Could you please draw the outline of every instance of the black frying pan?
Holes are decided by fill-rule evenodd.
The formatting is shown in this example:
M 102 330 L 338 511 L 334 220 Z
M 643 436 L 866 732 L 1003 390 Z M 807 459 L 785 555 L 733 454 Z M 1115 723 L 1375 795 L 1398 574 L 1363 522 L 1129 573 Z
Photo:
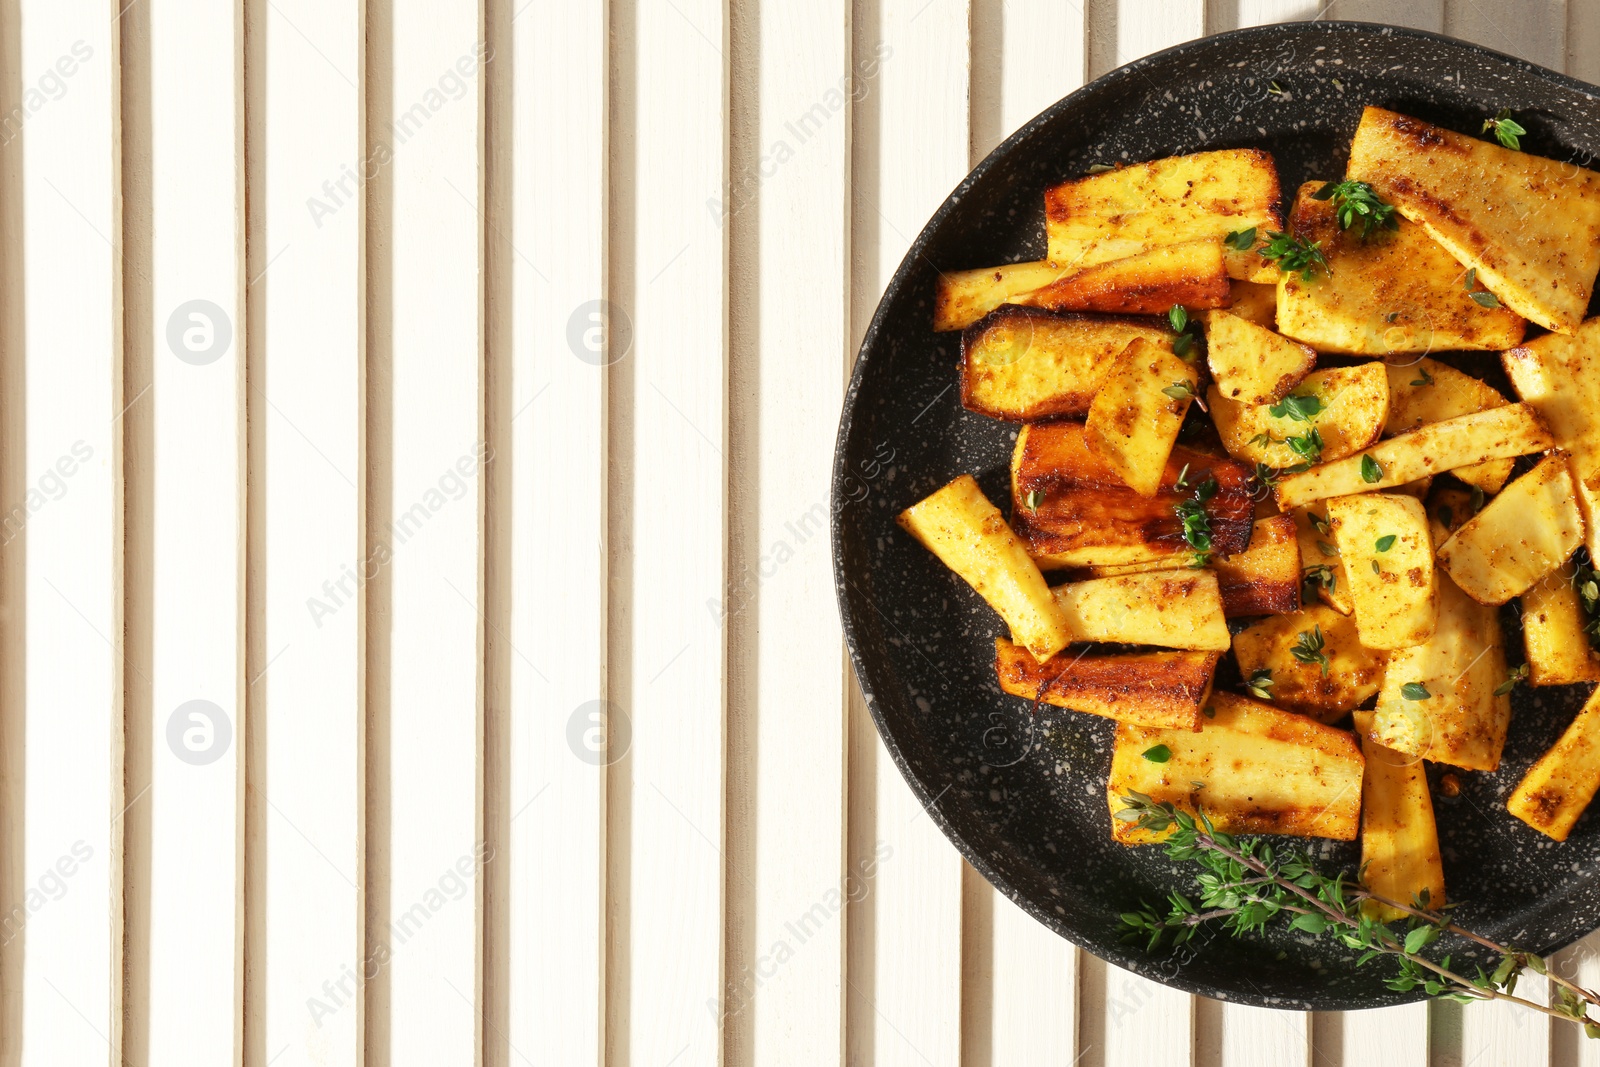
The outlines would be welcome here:
M 845 634 L 867 701 L 888 750 L 929 812 L 968 860 L 1003 892 L 1047 926 L 1099 956 L 1180 989 L 1252 1004 L 1319 1011 L 1363 1008 L 1417 999 L 1382 987 L 1393 965 L 1381 960 L 1359 971 L 1332 939 L 1280 934 L 1256 942 L 1204 937 L 1175 957 L 1120 943 L 1116 915 L 1134 901 L 1160 901 L 1167 887 L 1193 879 L 1154 848 L 1128 849 L 1110 842 L 1105 787 L 1112 723 L 1048 706 L 1033 720 L 1027 702 L 1000 694 L 994 678 L 992 638 L 1005 627 L 983 601 L 893 523 L 896 513 L 961 472 L 973 472 L 996 503 L 1008 500 L 1006 468 L 1016 428 L 962 410 L 955 385 L 959 335 L 931 332 L 931 300 L 936 272 L 1043 257 L 1042 190 L 1097 163 L 1133 162 L 1212 148 L 1258 146 L 1274 153 L 1287 195 L 1303 181 L 1338 177 L 1363 104 L 1377 104 L 1477 136 L 1483 119 L 1508 106 L 1527 129 L 1523 150 L 1588 166 L 1600 152 L 1600 89 L 1502 54 L 1429 33 L 1367 24 L 1311 22 L 1246 29 L 1184 44 L 1122 67 L 1057 103 L 1003 143 L 968 176 L 932 217 L 895 273 L 866 334 L 844 406 L 836 450 L 832 502 L 835 575 Z M 1586 694 L 1583 688 L 1519 689 L 1505 759 L 1496 775 L 1459 771 L 1460 796 L 1443 798 L 1432 767 L 1448 891 L 1460 924 L 1538 953 L 1553 951 L 1600 927 L 1600 816 L 1591 811 L 1563 846 L 1549 841 L 1506 813 L 1503 800 L 1532 761 L 1554 741 Z M 1329 870 L 1356 867 L 1356 844 L 1306 841 L 1303 846 Z M 1514 612 L 1505 613 L 1512 662 L 1519 658 Z M 1490 354 L 1451 360 L 1464 367 L 1495 368 Z

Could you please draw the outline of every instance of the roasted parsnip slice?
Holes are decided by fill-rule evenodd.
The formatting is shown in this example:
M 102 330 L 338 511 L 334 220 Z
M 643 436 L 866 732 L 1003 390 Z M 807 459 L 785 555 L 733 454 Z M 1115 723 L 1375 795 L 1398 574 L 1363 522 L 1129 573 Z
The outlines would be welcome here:
M 1241 404 L 1258 405 L 1277 403 L 1302 381 L 1316 365 L 1316 352 L 1308 346 L 1291 340 L 1236 313 L 1235 309 L 1220 309 L 1205 312 L 1207 355 L 1209 366 L 1220 394 Z
M 1327 515 L 1348 577 L 1360 641 L 1365 647 L 1388 651 L 1424 643 L 1434 632 L 1437 608 L 1433 547 L 1424 505 L 1414 497 L 1395 493 L 1371 493 L 1328 500 Z
M 1294 517 L 1299 544 L 1302 573 L 1310 585 L 1314 585 L 1319 599 L 1342 615 L 1350 615 L 1354 609 L 1348 576 L 1333 537 L 1325 502 L 1297 508 L 1288 514 Z
M 1001 690 L 1011 695 L 1121 721 L 1185 731 L 1199 731 L 1220 652 L 1158 651 L 1135 653 L 1108 653 L 1087 645 L 1071 647 L 1046 662 L 1037 662 L 1027 651 L 1003 638 L 996 638 L 996 668 Z
M 1046 261 L 1032 261 L 941 273 L 935 290 L 934 329 L 941 332 L 962 329 L 978 321 L 997 308 L 1016 302 L 1016 298 L 1040 289 L 1063 276 L 1065 270 Z
M 1277 287 L 1275 281 L 1270 283 L 1236 280 L 1232 281 L 1230 287 L 1232 302 L 1227 308 L 1232 314 L 1269 330 L 1275 329 Z M 1279 272 L 1269 264 L 1268 268 L 1274 275 Z
M 1350 148 L 1347 177 L 1371 183 L 1379 197 L 1419 224 L 1466 269 L 1475 269 L 1477 283 L 1519 314 L 1556 332 L 1572 332 L 1583 318 L 1600 264 L 1600 175 L 1577 165 L 1509 149 L 1376 107 L 1366 107 Z
M 1229 283 L 1221 240 L 1208 239 L 1154 248 L 1123 258 L 1077 269 L 1035 291 L 1017 298 L 1017 302 L 1056 310 L 1104 312 L 1126 314 L 1162 314 L 1176 304 L 1192 308 L 1222 307 L 1230 300 Z
M 1214 711 L 1198 733 L 1118 723 L 1107 787 L 1114 839 L 1128 845 L 1156 841 L 1164 838 L 1115 817 L 1132 791 L 1192 812 L 1201 806 L 1218 829 L 1230 833 L 1275 833 L 1354 840 L 1358 835 L 1363 760 L 1354 735 L 1268 704 L 1220 692 L 1213 694 L 1209 705 Z
M 1100 642 L 1148 645 L 1177 649 L 1226 651 L 1231 645 L 1217 575 L 1208 570 L 1184 568 L 1074 582 L 1054 587 L 1053 594 L 1065 617 L 1073 642 Z
M 1178 243 L 1208 238 L 1220 243 L 1229 233 L 1255 227 L 1260 232 L 1284 229 L 1278 206 L 1281 191 L 1271 155 L 1258 149 L 1227 149 L 1159 159 L 1065 182 L 1046 191 L 1045 202 L 1048 260 L 1066 267 L 1083 268 Z M 1237 279 L 1275 281 L 1276 270 L 1249 249 L 1229 252 L 1229 275 Z
M 1306 280 L 1299 272 L 1284 272 L 1279 282 L 1279 331 L 1311 345 L 1321 352 L 1379 356 L 1452 350 L 1501 350 L 1521 341 L 1525 320 L 1508 308 L 1486 308 L 1475 302 L 1463 284 L 1465 269 L 1418 224 L 1394 215 L 1398 228 L 1365 235 L 1361 227 L 1340 228 L 1333 199 L 1315 200 L 1324 183 L 1311 181 L 1300 187 L 1291 215 L 1291 228 L 1299 239 L 1319 242 L 1330 269 Z
M 1297 473 L 1281 476 L 1275 491 L 1280 508 L 1287 510 L 1327 498 L 1393 488 L 1424 477 L 1482 463 L 1545 451 L 1553 445 L 1552 435 L 1538 414 L 1528 404 L 1512 404 L 1449 419 L 1378 442 L 1362 452 Z
M 1413 363 L 1388 365 L 1390 407 L 1384 434 L 1391 436 L 1454 417 L 1505 405 L 1508 400 L 1488 384 L 1443 363 L 1424 357 Z M 1498 492 L 1510 475 L 1514 460 L 1502 459 L 1479 465 L 1460 468 L 1450 472 L 1457 478 L 1490 494 Z
M 1384 676 L 1385 655 L 1361 645 L 1354 620 L 1322 604 L 1311 604 L 1297 614 L 1273 616 L 1256 622 L 1234 636 L 1234 651 L 1242 677 L 1248 679 L 1261 669 L 1272 672 L 1272 702 L 1331 723 L 1377 694 Z
M 1446 574 L 1438 575 L 1438 613 L 1435 634 L 1427 643 L 1390 653 L 1371 732 L 1372 739 L 1394 750 L 1467 769 L 1493 771 L 1499 764 L 1510 715 L 1510 696 L 1494 692 L 1507 679 L 1503 639 L 1496 609 L 1476 602 L 1459 590 Z
M 1532 766 L 1508 799 L 1507 806 L 1510 813 L 1533 828 L 1557 841 L 1565 841 L 1600 787 L 1600 690 L 1596 690 L 1553 747 Z
M 1019 433 L 1012 464 L 1013 522 L 1018 535 L 1039 564 L 1049 568 L 1122 565 L 1165 560 L 1180 565 L 1194 560 L 1196 550 L 1187 543 L 1177 506 L 1195 499 L 1197 488 L 1214 480 L 1218 488 L 1202 506 L 1210 525 L 1211 551 L 1223 555 L 1245 550 L 1253 524 L 1252 473 L 1241 464 L 1178 446 L 1169 458 L 1158 495 L 1145 498 L 1126 485 L 1116 470 L 1088 446 L 1083 425 L 1069 422 L 1028 424 Z
M 1505 488 L 1437 550 L 1440 563 L 1461 589 L 1483 604 L 1499 605 L 1509 600 L 1564 563 L 1582 541 L 1584 527 L 1576 499 L 1576 489 L 1565 453 L 1555 452 Z
M 966 409 L 1001 420 L 1031 421 L 1053 416 L 1083 416 L 1119 354 L 1136 338 L 1170 352 L 1175 335 L 1154 321 L 1052 313 L 1041 309 L 1009 305 L 995 311 L 963 332 L 960 380 L 963 405 Z
M 1586 628 L 1589 619 L 1567 567 L 1561 567 L 1538 581 L 1521 595 L 1521 614 L 1529 682 L 1536 687 L 1600 681 L 1600 657 L 1593 648 Z
M 1600 317 L 1587 320 L 1571 335 L 1546 334 L 1502 354 L 1502 363 L 1517 395 L 1540 413 L 1549 426 L 1555 447 L 1568 451 L 1572 456 L 1573 474 L 1578 483 L 1579 505 L 1586 523 L 1586 541 L 1592 557 L 1600 560 L 1600 477 Z
M 961 475 L 944 487 L 899 514 L 898 523 L 976 590 L 1006 622 L 1015 638 L 1039 660 L 1047 659 L 1066 646 L 1071 637 L 1067 622 L 1038 569 L 997 508 L 985 496 L 971 475 Z
M 1369 892 L 1408 907 L 1414 899 L 1425 898 L 1429 908 L 1439 908 L 1446 903 L 1441 851 L 1424 763 L 1420 758 L 1389 749 L 1370 739 L 1372 713 L 1357 711 L 1353 716 L 1365 761 L 1362 791 L 1361 852 L 1362 879 Z M 1363 913 L 1382 923 L 1406 917 L 1403 911 L 1367 899 L 1362 906 Z
M 1084 428 L 1089 446 L 1118 472 L 1124 483 L 1144 497 L 1154 497 L 1159 490 L 1166 465 L 1191 402 L 1198 393 L 1199 376 L 1196 368 L 1165 349 L 1142 339 L 1135 339 L 1118 355 L 1090 407 Z
M 1207 392 L 1218 434 L 1231 456 L 1253 463 L 1259 462 L 1280 469 L 1302 466 L 1307 462 L 1330 462 L 1366 447 L 1380 437 L 1388 414 L 1388 378 L 1382 363 L 1374 362 L 1351 367 L 1329 368 L 1311 373 L 1278 405 L 1247 405 L 1227 398 L 1215 384 Z M 1309 397 L 1310 407 L 1301 405 Z
M 1210 566 L 1217 574 L 1224 611 L 1227 617 L 1288 614 L 1300 610 L 1302 578 L 1301 554 L 1294 517 L 1286 515 L 1256 519 L 1248 548 L 1237 555 L 1213 557 Z

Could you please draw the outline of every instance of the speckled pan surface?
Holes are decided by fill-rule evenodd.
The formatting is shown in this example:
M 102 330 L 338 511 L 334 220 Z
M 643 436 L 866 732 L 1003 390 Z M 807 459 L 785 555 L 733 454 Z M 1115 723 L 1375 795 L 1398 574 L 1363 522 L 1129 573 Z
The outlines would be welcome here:
M 1120 68 L 1053 106 L 997 149 L 964 180 L 924 229 L 894 276 L 867 333 L 844 406 L 836 453 L 832 501 L 835 575 L 848 646 L 880 734 L 913 789 L 956 846 L 990 881 L 1051 929 L 1110 961 L 1182 989 L 1257 1005 L 1332 1011 L 1414 1000 L 1383 989 L 1386 963 L 1356 970 L 1330 940 L 1279 936 L 1263 942 L 1203 941 L 1177 959 L 1118 942 L 1116 916 L 1127 904 L 1191 879 L 1155 849 L 1126 849 L 1111 842 L 1104 786 L 1113 730 L 1109 721 L 1047 707 L 1033 720 L 1026 702 L 1000 694 L 994 678 L 992 639 L 1004 626 L 979 598 L 893 523 L 896 513 L 961 472 L 971 472 L 1003 508 L 1014 427 L 963 411 L 955 388 L 959 336 L 930 331 L 931 299 L 936 272 L 1043 257 L 1042 190 L 1097 163 L 1132 162 L 1212 148 L 1258 146 L 1274 152 L 1286 192 L 1305 180 L 1338 177 L 1362 106 L 1371 102 L 1477 135 L 1484 117 L 1509 106 L 1528 130 L 1524 150 L 1589 166 L 1600 156 L 1600 89 L 1509 57 L 1427 33 L 1354 23 L 1300 23 L 1243 30 L 1187 44 Z M 1556 845 L 1508 815 L 1503 800 L 1533 760 L 1557 737 L 1587 693 L 1573 688 L 1517 690 L 1507 754 L 1497 775 L 1460 771 L 1461 794 L 1447 801 L 1435 791 L 1450 899 L 1459 902 L 1458 922 L 1537 952 L 1556 949 L 1600 927 L 1600 819 L 1591 811 L 1565 845 Z M 1324 865 L 1355 868 L 1354 843 L 1305 842 Z M 1514 612 L 1504 616 L 1513 660 L 1521 658 Z M 1491 367 L 1491 354 L 1450 360 L 1464 367 Z

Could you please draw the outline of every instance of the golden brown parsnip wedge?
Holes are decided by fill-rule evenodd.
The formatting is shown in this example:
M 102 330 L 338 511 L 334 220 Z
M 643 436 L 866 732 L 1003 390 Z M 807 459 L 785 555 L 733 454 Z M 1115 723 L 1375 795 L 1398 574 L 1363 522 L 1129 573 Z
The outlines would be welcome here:
M 1370 893 L 1409 907 L 1413 901 L 1424 896 L 1430 909 L 1446 904 L 1442 859 L 1425 767 L 1421 759 L 1385 748 L 1367 736 L 1371 729 L 1372 713 L 1357 711 L 1353 716 L 1365 761 L 1362 791 L 1361 861 L 1362 881 Z M 1404 918 L 1405 912 L 1369 899 L 1362 902 L 1363 913 L 1381 923 Z
M 1587 319 L 1572 335 L 1546 334 L 1502 354 L 1502 362 L 1512 386 L 1522 400 L 1536 409 L 1549 425 L 1556 446 L 1571 453 L 1574 478 L 1579 481 L 1579 505 L 1586 521 L 1586 539 L 1592 557 L 1600 560 L 1600 498 L 1591 484 L 1600 472 L 1600 318 Z
M 1248 548 L 1237 555 L 1213 557 L 1210 566 L 1216 573 L 1225 615 L 1229 617 L 1288 614 L 1300 610 L 1302 575 L 1300 548 L 1294 518 L 1288 514 L 1256 519 Z
M 1234 651 L 1242 676 L 1248 679 L 1258 669 L 1272 671 L 1272 702 L 1325 721 L 1333 722 L 1375 695 L 1383 682 L 1385 654 L 1361 646 L 1354 620 L 1322 604 L 1310 604 L 1297 614 L 1275 616 L 1258 621 L 1234 636 Z M 1319 663 L 1303 661 L 1293 651 L 1304 644 L 1300 634 L 1316 635 L 1320 630 L 1323 654 L 1329 659 L 1325 669 Z
M 1393 493 L 1373 493 L 1331 499 L 1327 503 L 1328 519 L 1348 577 L 1360 641 L 1365 647 L 1387 651 L 1414 646 L 1427 640 L 1434 632 L 1437 608 L 1433 547 L 1424 505 L 1414 497 Z
M 1520 602 L 1529 683 L 1537 687 L 1600 681 L 1600 656 L 1596 655 L 1585 628 L 1589 620 L 1567 567 L 1561 567 L 1544 577 L 1522 594 Z
M 1272 404 L 1283 398 L 1309 374 L 1316 364 L 1316 352 L 1307 346 L 1283 337 L 1236 314 L 1230 308 L 1205 312 L 1208 363 L 1219 392 L 1230 400 L 1249 405 Z
M 1118 472 L 1124 483 L 1144 497 L 1153 497 L 1158 492 L 1166 465 L 1192 399 L 1198 393 L 1199 375 L 1197 369 L 1168 350 L 1137 338 L 1117 357 L 1090 407 L 1084 428 L 1089 446 Z
M 1491 461 L 1540 452 L 1552 447 L 1553 438 L 1540 416 L 1528 404 L 1509 404 L 1501 407 L 1444 420 L 1376 443 L 1360 453 L 1279 478 L 1276 493 L 1280 508 L 1287 510 L 1328 498 L 1392 488 L 1431 475 Z M 1369 481 L 1362 471 L 1369 456 L 1377 468 L 1365 467 L 1377 477 Z
M 1390 391 L 1390 408 L 1384 434 L 1391 436 L 1454 417 L 1505 405 L 1508 399 L 1486 383 L 1445 364 L 1423 357 L 1415 363 L 1387 366 Z M 1490 494 L 1497 493 L 1510 476 L 1514 460 L 1504 459 L 1480 465 L 1460 468 L 1452 472 L 1455 477 Z
M 1297 272 L 1284 272 L 1279 282 L 1279 325 L 1282 332 L 1329 354 L 1384 355 L 1452 350 L 1501 350 L 1521 341 L 1525 320 L 1508 308 L 1486 308 L 1475 302 L 1463 284 L 1465 270 L 1417 224 L 1396 216 L 1398 227 L 1363 237 L 1360 224 L 1346 231 L 1339 228 L 1333 199 L 1318 201 L 1313 196 L 1325 183 L 1311 181 L 1300 187 L 1291 215 L 1291 229 L 1299 239 L 1318 241 L 1331 269 L 1306 280 Z
M 1198 733 L 1118 723 L 1107 788 L 1114 839 L 1125 844 L 1149 843 L 1167 836 L 1138 829 L 1135 824 L 1115 818 L 1129 792 L 1138 792 L 1192 813 L 1201 807 L 1219 830 L 1229 833 L 1275 833 L 1354 840 L 1358 833 L 1363 759 L 1353 734 L 1258 701 L 1219 692 L 1213 694 L 1209 706 L 1215 711 Z M 1161 746 L 1171 755 L 1162 763 L 1146 755 Z
M 1320 600 L 1342 615 L 1351 615 L 1354 609 L 1348 577 L 1333 538 L 1325 504 L 1297 508 L 1289 513 L 1295 520 L 1303 574 L 1313 580 Z
M 1229 301 L 1229 283 L 1221 241 L 1210 239 L 1163 246 L 1120 259 L 1078 269 L 1031 293 L 1016 298 L 1017 302 L 1056 310 L 1101 312 L 1125 314 L 1165 314 L 1174 304 L 1192 308 L 1222 307 Z
M 1271 155 L 1258 149 L 1230 149 L 1159 159 L 1069 181 L 1049 189 L 1045 195 L 1048 260 L 1063 266 L 1079 268 L 1121 259 L 1164 246 L 1203 238 L 1219 242 L 1231 232 L 1256 227 L 1259 232 L 1284 229 L 1279 211 L 1280 187 Z M 1230 253 L 1230 276 L 1255 281 L 1264 272 L 1273 281 L 1277 270 L 1250 250 Z
M 1227 308 L 1231 313 L 1266 329 L 1275 330 L 1277 287 L 1275 277 L 1272 283 L 1232 280 L 1230 287 L 1232 301 Z M 1268 268 L 1274 275 L 1278 274 L 1276 267 L 1268 264 Z
M 1508 799 L 1507 806 L 1510 813 L 1533 828 L 1557 841 L 1565 841 L 1600 787 L 1600 689 L 1590 698 L 1553 747 L 1532 766 Z
M 1052 592 L 1065 617 L 1074 642 L 1097 642 L 1148 645 L 1174 649 L 1226 651 L 1231 645 L 1217 576 L 1209 570 L 1184 568 L 1074 582 L 1054 587 Z
M 1494 694 L 1507 677 L 1502 633 L 1496 608 L 1479 604 L 1458 589 L 1446 574 L 1438 575 L 1438 616 L 1434 637 L 1424 644 L 1390 653 L 1370 735 L 1376 741 L 1396 751 L 1468 769 L 1493 771 L 1499 764 L 1511 711 L 1509 695 Z M 1410 683 L 1422 684 L 1430 695 L 1421 701 L 1406 699 L 1405 686 Z
M 1383 201 L 1391 203 L 1407 218 L 1418 223 L 1465 268 L 1477 269 L 1477 281 L 1515 312 L 1551 330 L 1570 333 L 1582 320 L 1600 264 L 1600 174 L 1563 162 L 1512 150 L 1379 108 L 1366 107 L 1351 145 L 1346 176 L 1370 183 Z
M 1460 588 L 1481 603 L 1497 605 L 1509 600 L 1564 563 L 1583 540 L 1583 522 L 1576 499 L 1576 491 L 1566 453 L 1553 452 L 1527 473 L 1510 484 L 1437 550 L 1440 563 Z
M 1107 653 L 1087 645 L 1071 647 L 1041 664 L 1026 651 L 1003 638 L 996 638 L 997 675 L 1001 690 L 1011 695 L 1121 721 L 1191 732 L 1201 729 L 1202 712 L 1211 693 L 1213 674 L 1222 654 L 1216 652 L 1184 651 L 1156 651 L 1137 653 Z
M 1006 622 L 1015 638 L 1038 659 L 1047 659 L 1066 646 L 1070 638 L 1067 622 L 1038 569 L 997 508 L 985 496 L 971 475 L 963 475 L 898 515 L 898 523 L 976 590 Z
M 1067 272 L 1047 261 L 1033 261 L 942 273 L 935 288 L 934 329 L 941 332 L 963 329 L 981 319 L 990 312 L 1059 279 Z
M 1194 498 L 1196 487 L 1213 478 L 1219 484 L 1216 494 L 1203 505 L 1211 526 L 1212 552 L 1232 554 L 1246 549 L 1253 524 L 1252 471 L 1241 464 L 1178 446 L 1171 452 L 1157 496 L 1145 498 L 1127 486 L 1113 467 L 1088 447 L 1083 425 L 1067 422 L 1028 424 L 1020 431 L 1012 460 L 1013 526 L 1039 565 L 1050 568 L 1121 565 L 1164 560 L 1178 565 L 1192 561 L 1195 552 L 1185 541 L 1176 505 Z M 1180 474 L 1184 475 L 1186 488 L 1176 487 Z
M 1291 397 L 1317 397 L 1324 408 L 1308 421 L 1300 421 L 1287 414 L 1273 415 L 1274 405 L 1247 405 L 1227 398 L 1215 384 L 1206 394 L 1217 430 L 1231 456 L 1253 463 L 1260 462 L 1282 470 L 1304 462 L 1304 457 L 1285 442 L 1289 437 L 1305 437 L 1314 427 L 1322 439 L 1322 462 L 1327 463 L 1366 447 L 1380 437 L 1388 415 L 1388 376 L 1382 363 L 1374 362 L 1351 367 L 1328 368 L 1310 374 L 1292 390 Z
M 1139 339 L 1170 352 L 1175 335 L 1154 321 L 1054 313 L 1040 309 L 1009 305 L 995 311 L 963 332 L 960 380 L 963 404 L 967 409 L 994 418 L 1015 421 L 1031 421 L 1053 416 L 1084 416 L 1116 358 L 1132 340 Z

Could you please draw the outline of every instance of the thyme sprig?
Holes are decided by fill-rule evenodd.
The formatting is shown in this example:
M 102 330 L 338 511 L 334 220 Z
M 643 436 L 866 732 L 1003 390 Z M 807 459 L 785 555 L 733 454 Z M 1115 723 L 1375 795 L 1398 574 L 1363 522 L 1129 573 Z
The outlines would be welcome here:
M 1205 924 L 1217 922 L 1235 938 L 1260 932 L 1283 920 L 1289 930 L 1334 937 L 1348 948 L 1360 950 L 1357 967 L 1381 957 L 1393 958 L 1398 969 L 1384 984 L 1398 993 L 1420 989 L 1428 996 L 1465 1003 L 1500 1000 L 1583 1026 L 1586 1036 L 1600 1038 L 1600 1019 L 1589 1012 L 1600 1005 L 1600 996 L 1550 971 L 1543 957 L 1480 936 L 1453 923 L 1443 909 L 1431 908 L 1425 892 L 1407 904 L 1383 898 L 1349 881 L 1342 871 L 1330 879 L 1298 851 L 1276 851 L 1270 844 L 1220 832 L 1202 809 L 1195 815 L 1131 790 L 1114 816 L 1151 833 L 1171 832 L 1163 844 L 1170 859 L 1198 864 L 1198 898 L 1172 891 L 1164 913 L 1144 904 L 1120 915 L 1124 941 L 1144 941 L 1149 952 L 1167 943 L 1176 948 L 1193 939 Z M 1423 952 L 1444 934 L 1454 935 L 1497 954 L 1499 963 L 1490 973 L 1479 966 L 1471 977 L 1454 969 L 1449 954 L 1435 960 Z M 1514 995 L 1518 977 L 1528 972 L 1548 977 L 1553 984 L 1550 1006 Z M 1403 929 L 1378 921 L 1373 913 L 1382 907 L 1404 915 Z
M 1267 231 L 1267 242 L 1257 249 L 1257 254 L 1263 258 L 1276 263 L 1282 272 L 1300 271 L 1303 280 L 1310 281 L 1314 278 L 1316 269 L 1320 267 L 1325 274 L 1331 275 L 1331 270 L 1318 242 L 1312 242 L 1277 231 Z
M 1367 239 L 1378 229 L 1398 230 L 1398 221 L 1394 216 L 1395 206 L 1383 202 L 1369 183 L 1355 180 L 1345 180 L 1338 182 L 1327 182 L 1311 196 L 1316 200 L 1333 200 L 1335 213 L 1341 229 L 1348 230 L 1359 221 L 1362 226 L 1361 238 Z

